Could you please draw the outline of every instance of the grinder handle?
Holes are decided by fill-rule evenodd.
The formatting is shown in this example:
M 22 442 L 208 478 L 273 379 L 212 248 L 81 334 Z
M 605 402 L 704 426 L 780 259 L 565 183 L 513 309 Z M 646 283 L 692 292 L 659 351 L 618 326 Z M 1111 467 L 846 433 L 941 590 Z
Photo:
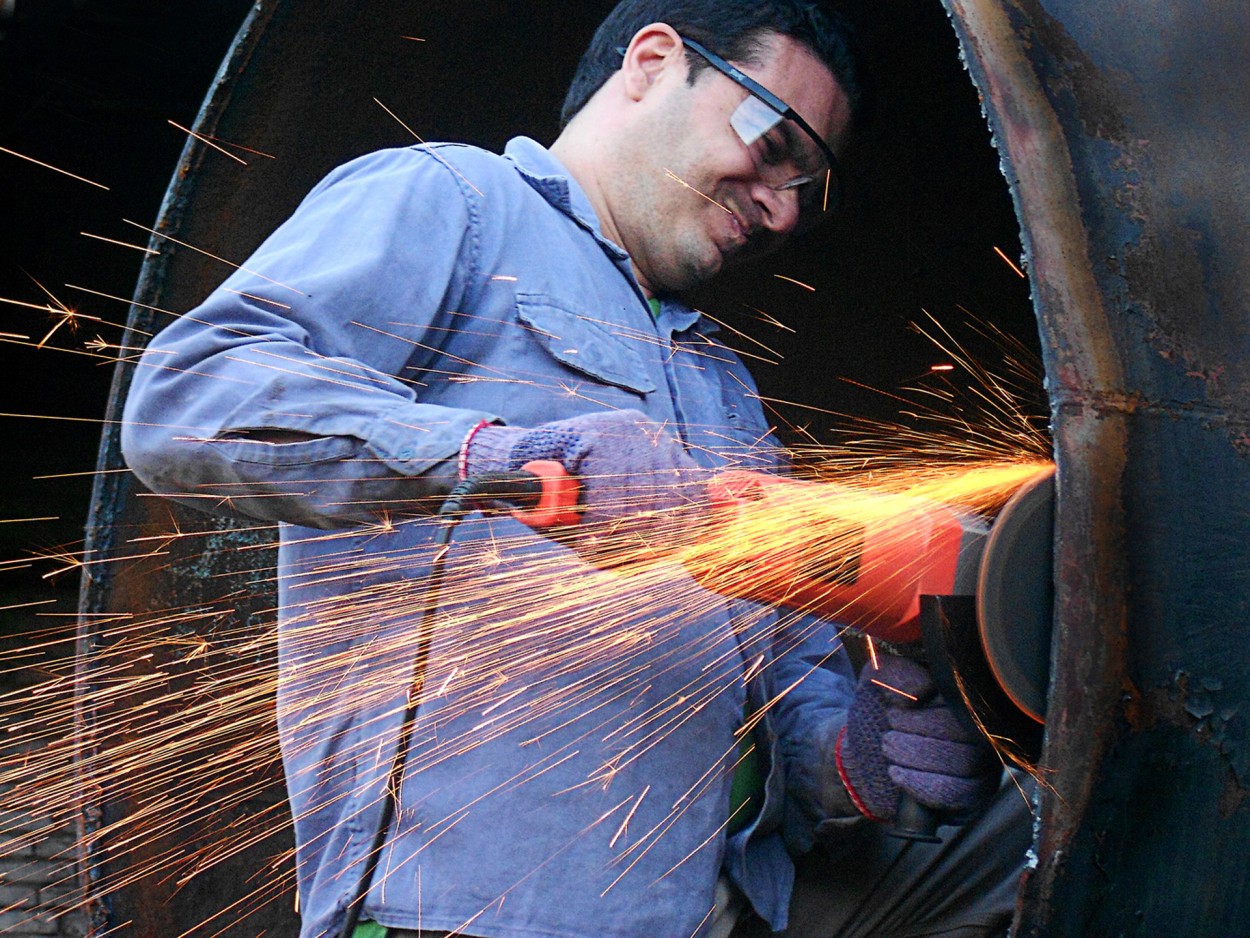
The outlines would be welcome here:
M 925 805 L 905 790 L 900 793 L 895 820 L 886 831 L 890 836 L 905 840 L 927 843 L 940 843 L 941 839 L 936 832 L 942 821 L 942 813 Z M 878 648 L 884 653 L 910 659 L 923 665 L 933 673 L 929 642 L 921 640 L 897 644 L 878 641 Z M 928 604 L 922 602 L 922 621 Z
M 526 478 L 531 483 L 524 497 L 511 499 L 516 506 L 512 512 L 514 518 L 537 530 L 574 525 L 580 520 L 580 484 L 576 477 L 570 475 L 560 462 L 552 460 L 533 460 L 524 464 L 521 470 L 513 475 Z
M 926 843 L 938 843 L 942 840 L 936 833 L 941 822 L 939 813 L 918 801 L 906 791 L 900 795 L 895 822 L 888 830 L 889 835 L 901 839 Z

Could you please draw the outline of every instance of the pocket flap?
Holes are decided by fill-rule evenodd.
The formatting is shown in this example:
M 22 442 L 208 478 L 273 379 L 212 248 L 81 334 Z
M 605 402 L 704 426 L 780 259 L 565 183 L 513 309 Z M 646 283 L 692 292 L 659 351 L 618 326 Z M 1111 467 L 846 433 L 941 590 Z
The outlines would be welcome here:
M 555 359 L 572 369 L 598 380 L 642 394 L 654 391 L 655 386 L 648 377 L 643 358 L 622 338 L 546 296 L 531 294 L 517 294 L 517 313 L 520 320 L 534 330 L 533 338 L 544 346 Z

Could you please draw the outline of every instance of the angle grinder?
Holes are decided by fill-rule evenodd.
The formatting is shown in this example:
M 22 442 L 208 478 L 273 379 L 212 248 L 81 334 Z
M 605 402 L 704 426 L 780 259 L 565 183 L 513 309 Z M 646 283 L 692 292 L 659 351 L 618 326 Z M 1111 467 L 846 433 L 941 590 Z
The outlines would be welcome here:
M 1048 466 L 1020 486 L 994 516 L 962 512 L 940 503 L 905 495 L 877 494 L 833 483 L 799 481 L 748 471 L 731 471 L 717 476 L 709 487 L 714 520 L 707 535 L 682 558 L 700 584 L 719 593 L 764 602 L 821 616 L 912 655 L 919 644 L 946 699 L 968 703 L 970 718 L 998 741 L 1009 740 L 1024 758 L 1035 758 L 1045 715 L 1053 614 L 1052 554 L 1055 469 Z
M 986 734 L 1005 758 L 1026 766 L 1040 755 L 1048 685 L 1053 614 L 1053 522 L 1056 476 L 1052 465 L 1024 482 L 993 516 L 960 511 L 939 502 L 832 483 L 799 480 L 737 469 L 717 474 L 707 487 L 711 512 L 701 523 L 698 541 L 677 549 L 681 561 L 699 584 L 714 592 L 818 615 L 882 643 L 886 652 L 923 659 L 943 696 L 972 730 Z M 513 515 L 539 530 L 576 523 L 578 487 L 555 462 L 544 464 L 530 494 L 510 501 L 525 505 Z M 912 839 L 934 840 L 937 821 L 917 805 L 901 806 L 895 833 Z M 559 517 L 533 509 L 540 502 L 558 506 Z

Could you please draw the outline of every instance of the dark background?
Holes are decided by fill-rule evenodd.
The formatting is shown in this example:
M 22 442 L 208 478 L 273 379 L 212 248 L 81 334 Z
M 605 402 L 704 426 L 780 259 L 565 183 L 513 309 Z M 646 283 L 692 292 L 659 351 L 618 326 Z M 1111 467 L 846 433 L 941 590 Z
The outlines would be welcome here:
M 69 288 L 70 284 L 125 298 L 132 294 L 143 253 L 83 236 L 83 232 L 143 246 L 147 235 L 124 219 L 152 226 L 186 138 L 169 120 L 190 128 L 225 52 L 251 4 L 242 0 L 9 0 L 0 4 L 0 145 L 106 185 L 107 191 L 0 152 L 0 297 L 38 304 L 49 302 L 36 280 L 83 316 L 76 331 L 64 325 L 36 350 L 59 316 L 0 303 L 0 332 L 30 336 L 29 343 L 0 343 L 4 396 L 0 416 L 0 562 L 0 603 L 57 597 L 39 626 L 65 626 L 74 607 L 78 572 L 46 557 L 80 546 L 115 354 L 92 349 L 93 340 L 118 343 L 126 304 Z M 698 303 L 782 354 L 783 363 L 755 367 L 764 396 L 805 405 L 779 407 L 780 430 L 798 440 L 797 426 L 823 440 L 845 420 L 826 411 L 894 419 L 901 405 L 889 392 L 915 384 L 946 356 L 908 326 L 930 312 L 956 330 L 971 316 L 1037 347 L 1027 285 L 993 251 L 1020 255 L 1018 227 L 974 89 L 959 62 L 954 34 L 937 0 L 866 0 L 842 5 L 859 21 L 876 76 L 874 117 L 849 155 L 847 207 L 831 224 L 784 256 L 760 263 L 697 297 Z M 441 57 L 447 85 L 436 90 L 439 106 L 416 116 L 415 130 L 427 139 L 464 139 L 495 149 L 521 131 L 549 143 L 564 87 L 589 32 L 611 2 L 507 4 L 516 15 L 501 19 L 470 3 L 455 24 L 423 21 L 421 4 L 413 4 L 413 36 L 386 50 L 361 50 L 362 68 L 378 54 Z M 0 611 L 0 636 L 30 632 L 30 614 Z M 964 333 L 973 353 L 992 367 L 1003 351 Z M 767 325 L 753 310 L 764 310 L 791 329 Z M 396 146 L 411 140 L 394 124 Z M 811 292 L 777 275 L 815 286 Z M 12 521 L 47 516 L 54 521 Z
M 132 294 L 144 254 L 83 236 L 83 232 L 143 246 L 147 236 L 122 219 L 152 225 L 186 137 L 166 121 L 191 126 L 212 78 L 250 4 L 244 0 L 11 0 L 6 15 L 0 12 L 0 146 L 109 186 L 107 191 L 0 152 L 0 297 L 38 304 L 50 302 L 36 280 L 67 306 L 104 322 L 83 319 L 75 332 L 62 325 L 42 349 L 33 348 L 59 320 L 47 312 L 0 303 L 0 332 L 30 336 L 30 343 L 0 342 L 1 413 L 33 416 L 0 418 L 0 606 L 52 599 L 56 602 L 33 609 L 0 609 L 0 641 L 14 658 L 0 662 L 0 686 L 38 680 L 38 664 L 63 652 L 64 645 L 33 653 L 21 652 L 40 632 L 58 640 L 71 629 L 80 572 L 54 556 L 80 549 L 112 371 L 109 353 L 92 355 L 88 345 L 95 337 L 117 344 L 127 306 L 66 287 L 67 283 L 126 298 Z M 24 522 L 11 520 L 45 517 L 56 520 Z

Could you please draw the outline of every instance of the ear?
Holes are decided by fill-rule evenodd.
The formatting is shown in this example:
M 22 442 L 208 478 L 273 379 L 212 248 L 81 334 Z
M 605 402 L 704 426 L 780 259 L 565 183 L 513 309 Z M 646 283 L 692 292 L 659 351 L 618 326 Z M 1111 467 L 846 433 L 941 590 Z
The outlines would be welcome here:
M 680 36 L 672 27 L 664 23 L 654 23 L 643 28 L 635 34 L 625 52 L 622 68 L 627 96 L 634 101 L 641 100 L 662 76 L 675 70 L 684 82 L 688 66 Z

